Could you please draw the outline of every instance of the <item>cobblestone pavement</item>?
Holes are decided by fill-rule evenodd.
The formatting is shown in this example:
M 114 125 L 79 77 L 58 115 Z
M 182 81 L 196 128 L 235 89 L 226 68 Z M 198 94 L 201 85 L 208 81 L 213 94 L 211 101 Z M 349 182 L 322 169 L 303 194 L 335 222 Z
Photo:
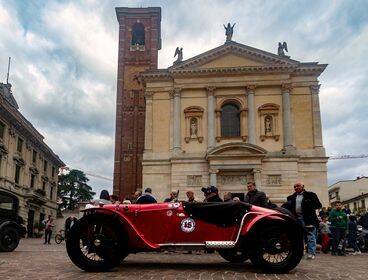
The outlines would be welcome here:
M 25 279 L 106 279 L 110 278 L 119 279 L 166 279 L 244 279 L 304 279 L 310 280 L 319 279 L 368 279 L 368 254 L 341 257 L 319 254 L 314 261 L 303 260 L 296 269 L 288 274 L 277 275 L 273 274 L 264 274 L 257 270 L 248 262 L 241 264 L 230 264 L 216 254 L 191 254 L 171 253 L 167 254 L 159 253 L 142 253 L 128 256 L 124 262 L 115 270 L 105 273 L 89 273 L 82 271 L 72 264 L 65 251 L 65 243 L 48 245 L 43 245 L 41 239 L 23 239 L 16 251 L 9 253 L 0 253 L 0 279 L 4 280 Z

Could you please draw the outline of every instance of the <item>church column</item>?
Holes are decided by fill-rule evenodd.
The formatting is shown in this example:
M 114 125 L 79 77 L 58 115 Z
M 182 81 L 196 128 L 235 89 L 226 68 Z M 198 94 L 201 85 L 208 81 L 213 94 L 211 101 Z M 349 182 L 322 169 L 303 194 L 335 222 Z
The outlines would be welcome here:
M 210 186 L 216 186 L 217 184 L 217 176 L 218 170 L 211 169 L 209 170 L 210 182 Z
M 216 109 L 215 114 L 216 112 L 216 141 L 219 142 L 220 142 L 221 138 L 221 109 Z
M 260 190 L 262 189 L 261 182 L 261 170 L 259 169 L 253 169 L 254 181 L 256 185 L 256 187 L 259 191 Z
M 255 109 L 254 98 L 256 85 L 248 85 L 246 88 L 247 99 L 248 111 L 248 116 L 247 120 L 248 128 L 248 143 L 252 144 L 256 144 L 256 140 L 255 123 Z
M 312 95 L 312 108 L 313 128 L 313 132 L 314 148 L 321 148 L 323 147 L 322 136 L 322 132 L 321 117 L 320 112 L 319 95 L 319 91 L 320 85 L 313 85 L 309 87 Z
M 214 95 L 215 87 L 208 87 L 206 88 L 207 92 L 207 124 L 208 144 L 208 149 L 214 148 L 215 144 L 215 97 Z
M 247 138 L 247 128 L 246 119 L 247 109 L 241 109 L 240 114 L 240 127 L 241 137 L 243 142 L 246 142 Z
M 181 89 L 179 88 L 175 88 L 172 92 L 173 98 L 174 98 L 173 103 L 173 115 L 174 119 L 173 124 L 173 148 L 174 152 L 179 152 L 181 149 L 181 102 L 180 97 Z
M 145 94 L 146 109 L 145 118 L 145 145 L 144 149 L 147 151 L 151 151 L 152 149 L 152 137 L 153 133 L 152 128 L 152 108 L 153 102 L 152 98 L 153 96 L 152 92 L 150 92 L 146 91 Z
M 283 84 L 281 88 L 282 95 L 283 115 L 283 135 L 284 149 L 288 149 L 293 148 L 293 141 L 292 128 L 291 111 L 290 96 L 291 88 L 291 84 Z

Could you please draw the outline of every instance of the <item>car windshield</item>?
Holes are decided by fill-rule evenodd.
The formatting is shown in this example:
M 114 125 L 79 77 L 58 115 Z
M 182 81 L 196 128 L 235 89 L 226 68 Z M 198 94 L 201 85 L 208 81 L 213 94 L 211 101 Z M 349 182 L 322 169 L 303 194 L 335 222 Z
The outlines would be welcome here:
M 6 195 L 2 194 L 0 194 L 0 209 L 5 210 L 13 210 L 13 208 L 14 200 L 10 197 Z

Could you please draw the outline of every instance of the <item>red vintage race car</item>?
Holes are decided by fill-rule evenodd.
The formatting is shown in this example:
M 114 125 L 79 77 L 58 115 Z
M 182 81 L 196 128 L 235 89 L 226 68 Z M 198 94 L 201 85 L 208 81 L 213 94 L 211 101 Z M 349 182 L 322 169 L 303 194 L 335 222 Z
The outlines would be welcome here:
M 107 271 L 120 264 L 125 257 L 131 253 L 150 251 L 181 250 L 216 250 L 226 260 L 230 262 L 243 262 L 248 259 L 256 266 L 265 271 L 277 273 L 285 273 L 296 267 L 303 256 L 303 229 L 291 216 L 276 210 L 267 209 L 240 202 L 202 203 L 175 202 L 177 203 L 103 205 L 86 210 L 84 216 L 71 227 L 66 244 L 68 254 L 73 263 L 80 268 L 87 271 Z

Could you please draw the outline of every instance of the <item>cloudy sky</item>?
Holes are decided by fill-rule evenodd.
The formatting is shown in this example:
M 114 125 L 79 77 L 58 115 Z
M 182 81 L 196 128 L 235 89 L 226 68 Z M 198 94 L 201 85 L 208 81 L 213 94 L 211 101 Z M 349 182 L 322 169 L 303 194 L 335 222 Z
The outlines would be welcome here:
M 368 154 L 368 12 L 368 1 L 198 1 L 100 1 L 96 0 L 76 1 L 20 1 L 0 0 L 0 81 L 5 82 L 8 55 L 12 57 L 10 80 L 21 111 L 45 137 L 46 142 L 70 167 L 112 178 L 113 166 L 118 28 L 114 7 L 120 6 L 137 7 L 158 6 L 162 7 L 162 49 L 159 53 L 159 68 L 167 67 L 172 64 L 175 46 L 183 46 L 185 59 L 223 44 L 224 32 L 222 23 L 237 22 L 232 40 L 275 53 L 278 41 L 287 41 L 291 58 L 302 61 L 316 61 L 330 64 L 320 79 L 322 84 L 320 95 L 325 147 L 328 155 L 349 154 Z M 368 159 L 333 161 L 329 162 L 329 183 L 362 175 L 368 175 Z M 112 182 L 90 177 L 90 182 L 96 192 L 103 188 L 112 189 Z

